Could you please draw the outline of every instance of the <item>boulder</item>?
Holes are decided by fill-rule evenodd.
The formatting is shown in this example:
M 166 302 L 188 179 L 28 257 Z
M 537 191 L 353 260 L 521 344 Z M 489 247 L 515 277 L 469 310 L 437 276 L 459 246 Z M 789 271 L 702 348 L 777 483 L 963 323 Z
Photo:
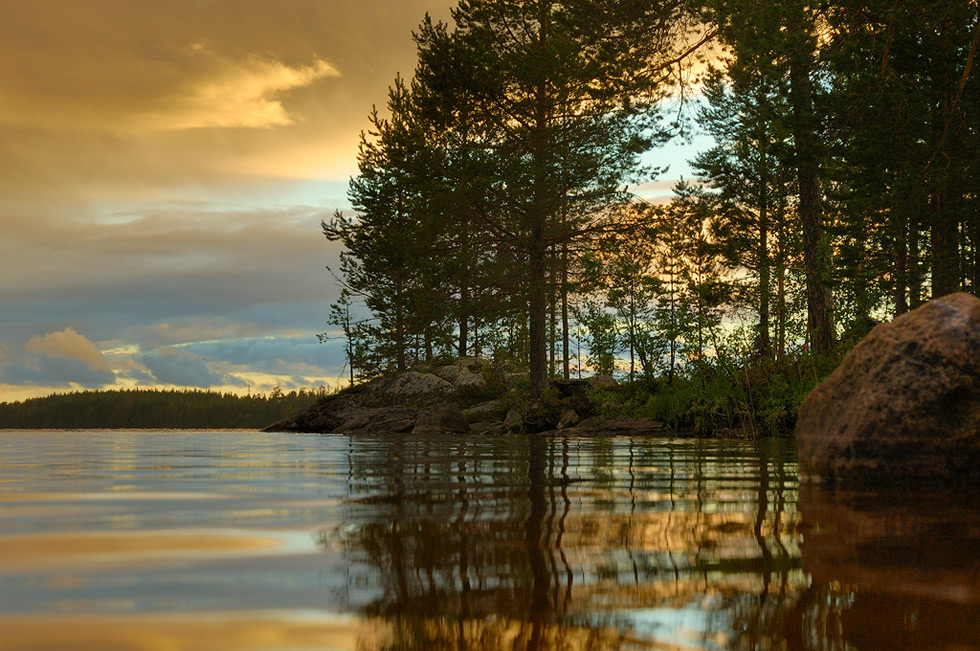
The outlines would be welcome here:
M 888 323 L 876 326 L 868 336 L 846 356 L 840 366 L 807 396 L 800 408 L 796 431 L 801 475 L 808 478 L 870 480 L 943 480 L 980 478 L 980 299 L 959 292 L 931 302 Z
M 461 365 L 449 365 L 438 367 L 434 372 L 435 375 L 451 384 L 454 390 L 458 390 L 471 387 L 478 388 L 482 388 L 486 386 L 486 382 L 484 378 L 481 374 L 472 372 L 466 367 Z
M 462 410 L 463 417 L 470 421 L 478 421 L 502 417 L 506 412 L 506 405 L 504 401 L 498 399 L 477 404 L 469 408 Z
M 421 412 L 412 429 L 412 434 L 466 433 L 470 432 L 470 427 L 458 406 L 450 404 L 439 404 Z
M 504 382 L 509 386 L 525 386 L 529 384 L 529 373 L 525 372 L 506 372 L 503 376 Z
M 502 424 L 508 429 L 513 430 L 520 429 L 523 424 L 523 419 L 520 413 L 513 409 L 510 409 L 507 413 Z
M 379 385 L 377 390 L 394 397 L 415 397 L 430 394 L 448 394 L 453 391 L 453 387 L 450 383 L 434 374 L 409 371 L 401 374 L 388 382 Z
M 293 415 L 276 422 L 266 427 L 261 431 L 272 432 L 312 432 L 319 433 L 332 432 L 344 424 L 346 417 L 343 409 L 338 409 L 337 401 L 329 399 L 319 402 Z
M 368 408 L 352 409 L 347 412 L 345 423 L 331 431 L 339 433 L 354 434 L 386 434 L 405 433 L 413 430 L 418 416 L 418 410 L 404 407 L 381 407 L 377 408 Z
M 488 421 L 478 421 L 470 425 L 470 433 L 478 435 L 500 435 L 505 434 L 509 431 L 504 425 L 498 422 Z
M 578 397 L 587 395 L 592 386 L 589 378 L 573 378 L 568 380 L 562 379 L 557 379 L 553 381 L 553 385 L 561 398 Z
M 557 424 L 557 429 L 563 429 L 574 426 L 580 422 L 580 416 L 575 410 L 568 407 L 560 407 L 559 420 Z
M 597 390 L 608 388 L 613 388 L 619 385 L 613 376 L 609 375 L 594 375 L 587 378 L 587 380 L 592 389 Z
M 526 407 L 522 415 L 522 430 L 526 433 L 533 433 L 549 431 L 557 429 L 559 420 L 559 407 L 548 404 L 541 400 L 532 400 Z
M 456 366 L 461 367 L 473 373 L 478 373 L 483 369 L 484 360 L 476 357 L 463 357 L 457 359 L 453 364 Z
M 432 374 L 409 372 L 390 379 L 376 379 L 362 385 L 358 385 L 329 396 L 299 413 L 268 426 L 264 431 L 369 433 L 373 431 L 383 433 L 411 431 L 419 409 L 428 407 L 445 401 L 448 394 L 452 393 L 452 385 Z

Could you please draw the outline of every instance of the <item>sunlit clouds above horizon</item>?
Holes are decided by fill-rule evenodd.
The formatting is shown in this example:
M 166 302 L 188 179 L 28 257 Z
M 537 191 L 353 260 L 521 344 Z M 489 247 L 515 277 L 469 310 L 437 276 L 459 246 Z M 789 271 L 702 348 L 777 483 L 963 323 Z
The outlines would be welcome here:
M 348 209 L 347 180 L 356 170 L 357 143 L 373 105 L 382 106 L 395 75 L 410 76 L 416 63 L 412 32 L 426 13 L 447 20 L 452 0 L 170 0 L 160 3 L 125 0 L 47 0 L 31 3 L 0 0 L 0 329 L 0 402 L 64 391 L 118 387 L 166 387 L 248 391 L 339 384 L 344 366 L 341 342 L 319 344 L 315 334 L 325 331 L 329 305 L 339 291 L 325 266 L 335 264 L 340 250 L 321 236 L 320 222 L 338 209 Z M 661 193 L 669 182 L 651 183 L 649 190 Z
M 355 170 L 358 135 L 373 104 L 383 104 L 387 87 L 398 73 L 411 75 L 415 55 L 411 32 L 427 12 L 446 18 L 450 3 L 432 0 L 367 1 L 335 0 L 175 0 L 160 4 L 114 0 L 46 0 L 40 3 L 0 3 L 0 333 L 0 402 L 60 391 L 117 387 L 154 386 L 244 391 L 315 386 L 338 381 L 344 365 L 340 347 L 320 344 L 328 306 L 338 292 L 325 269 L 339 254 L 320 234 L 320 221 L 337 209 L 347 209 L 346 181 Z

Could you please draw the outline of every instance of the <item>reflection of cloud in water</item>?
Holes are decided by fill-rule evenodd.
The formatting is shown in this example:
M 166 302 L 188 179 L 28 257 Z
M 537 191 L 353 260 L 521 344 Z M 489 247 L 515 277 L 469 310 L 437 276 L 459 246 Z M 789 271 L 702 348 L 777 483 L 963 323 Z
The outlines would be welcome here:
M 23 570 L 30 567 L 86 567 L 89 563 L 119 565 L 158 563 L 166 559 L 184 558 L 198 560 L 209 557 L 226 558 L 241 555 L 252 556 L 263 553 L 280 553 L 291 542 L 287 536 L 273 532 L 262 536 L 241 531 L 164 530 L 152 532 L 77 532 L 69 536 L 62 534 L 5 536 L 0 538 L 0 568 Z
M 353 617 L 320 613 L 298 614 L 293 611 L 258 611 L 250 613 L 215 613 L 199 615 L 56 616 L 41 616 L 13 618 L 0 616 L 0 627 L 3 631 L 0 649 L 68 649 L 102 651 L 108 649 L 233 649 L 237 651 L 267 651 L 271 649 L 356 649 L 358 637 L 364 634 L 365 623 Z

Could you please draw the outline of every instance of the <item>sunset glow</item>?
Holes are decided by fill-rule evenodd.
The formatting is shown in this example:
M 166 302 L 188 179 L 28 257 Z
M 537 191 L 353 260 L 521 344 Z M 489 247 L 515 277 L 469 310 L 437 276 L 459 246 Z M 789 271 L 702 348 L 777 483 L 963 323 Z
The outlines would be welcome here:
M 379 103 L 397 73 L 410 74 L 416 57 L 411 32 L 426 12 L 445 19 L 451 3 L 428 0 L 377 2 L 294 0 L 274 4 L 258 0 L 150 3 L 57 0 L 40 4 L 6 3 L 0 8 L 0 218 L 0 401 L 79 389 L 166 386 L 247 392 L 335 383 L 344 365 L 339 347 L 318 344 L 315 333 L 324 331 L 327 308 L 337 291 L 325 269 L 338 253 L 320 234 L 319 222 L 336 209 L 347 209 L 346 181 L 355 170 L 358 135 L 373 104 Z

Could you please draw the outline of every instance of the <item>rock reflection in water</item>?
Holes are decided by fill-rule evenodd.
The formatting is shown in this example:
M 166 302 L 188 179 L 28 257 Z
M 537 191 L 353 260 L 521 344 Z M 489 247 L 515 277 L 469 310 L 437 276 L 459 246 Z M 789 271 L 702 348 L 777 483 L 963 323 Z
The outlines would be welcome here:
M 980 649 L 980 497 L 977 493 L 940 491 L 924 487 L 870 491 L 833 490 L 805 484 L 801 493 L 803 566 L 813 583 L 795 609 L 801 613 L 804 648 L 909 649 Z M 834 646 L 817 646 L 821 640 L 834 641 Z
M 401 447 L 381 446 L 351 454 L 351 482 L 384 489 L 351 506 L 350 521 L 361 522 L 358 527 L 323 534 L 322 545 L 344 545 L 353 566 L 362 565 L 361 581 L 377 577 L 380 596 L 363 606 L 363 614 L 387 621 L 386 634 L 362 642 L 362 648 L 556 649 L 645 647 L 654 642 L 661 648 L 776 648 L 781 643 L 782 615 L 808 586 L 800 564 L 795 463 L 785 442 L 768 443 L 765 450 L 729 442 L 572 439 L 529 437 L 485 455 L 486 449 L 460 442 L 452 450 L 407 438 Z

